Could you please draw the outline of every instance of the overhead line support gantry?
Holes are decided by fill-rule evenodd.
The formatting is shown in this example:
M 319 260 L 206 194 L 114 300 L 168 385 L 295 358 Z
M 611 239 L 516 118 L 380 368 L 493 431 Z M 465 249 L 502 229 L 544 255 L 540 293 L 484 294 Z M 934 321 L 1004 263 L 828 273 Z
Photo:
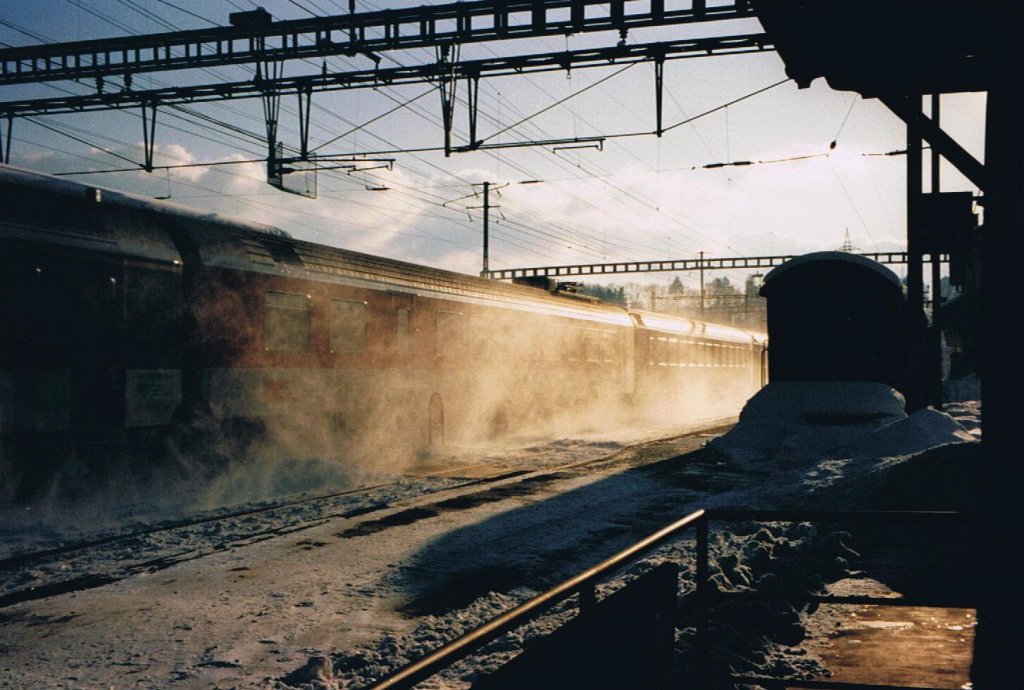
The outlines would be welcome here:
M 496 279 L 508 279 L 542 277 L 555 277 L 655 272 L 667 272 L 740 269 L 773 268 L 794 257 L 794 255 L 779 255 L 775 256 L 707 258 L 626 262 L 613 262 L 527 268 L 503 269 L 484 271 L 481 276 Z M 906 252 L 883 252 L 881 253 L 865 253 L 860 255 L 884 264 L 906 264 L 908 260 Z M 936 257 L 945 263 L 949 259 L 945 253 Z
M 693 56 L 753 52 L 772 48 L 763 33 L 627 45 L 625 39 L 630 28 L 694 23 L 754 17 L 749 0 L 710 6 L 703 0 L 694 0 L 683 9 L 666 9 L 664 0 L 637 3 L 625 0 L 478 0 L 447 4 L 274 22 L 265 9 L 232 14 L 232 26 L 106 39 L 0 49 L 0 86 L 67 80 L 96 80 L 94 94 L 38 99 L 0 101 L 0 117 L 6 117 L 8 138 L 14 117 L 137 107 L 142 107 L 145 148 L 143 170 L 153 170 L 154 126 L 158 107 L 179 103 L 260 96 L 263 102 L 268 150 L 268 180 L 277 187 L 288 162 L 309 160 L 309 116 L 312 92 L 422 82 L 437 84 L 441 97 L 445 152 L 478 150 L 484 143 L 477 136 L 479 77 L 647 61 L 655 61 L 657 135 L 662 135 L 662 97 L 664 60 Z M 459 60 L 459 46 L 469 43 L 611 30 L 619 31 L 618 45 L 606 48 L 467 61 Z M 133 89 L 132 76 L 137 73 L 243 65 L 254 66 L 253 79 L 235 82 L 141 90 Z M 374 61 L 374 68 L 329 73 L 325 62 L 320 73 L 283 78 L 285 61 L 334 55 L 365 55 Z M 280 95 L 295 92 L 299 98 L 299 156 L 282 159 L 277 138 Z M 436 63 L 381 69 L 379 51 L 434 47 L 437 53 Z M 468 81 L 469 144 L 455 147 L 451 140 L 459 79 Z M 112 89 L 112 77 L 122 77 L 123 86 Z M 9 144 L 0 149 L 3 159 L 9 157 Z
M 666 10 L 663 0 L 640 3 L 616 0 L 477 0 L 453 3 L 274 22 L 268 13 L 234 26 L 0 49 L 0 85 L 61 80 L 99 80 L 98 85 L 111 76 L 150 72 L 319 57 L 364 54 L 378 62 L 377 51 L 614 30 L 623 34 L 632 28 L 754 17 L 748 0 L 708 7 L 703 0 L 696 0 L 686 9 Z

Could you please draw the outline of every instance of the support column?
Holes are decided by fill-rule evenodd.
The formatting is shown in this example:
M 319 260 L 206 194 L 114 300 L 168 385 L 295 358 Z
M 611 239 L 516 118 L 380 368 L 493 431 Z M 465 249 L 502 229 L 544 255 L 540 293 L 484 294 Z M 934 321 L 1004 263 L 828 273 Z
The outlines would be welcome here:
M 929 402 L 935 409 L 943 410 L 942 328 L 941 313 L 942 300 L 941 291 L 941 268 L 940 253 L 937 248 L 938 244 L 934 237 L 934 228 L 930 228 L 933 238 L 931 245 L 932 319 L 929 343 L 930 356 L 929 377 Z M 933 147 L 931 151 L 930 192 L 934 195 L 940 192 L 940 170 L 941 154 Z M 941 126 L 940 119 L 940 94 L 931 94 L 931 118 L 937 127 Z
M 436 48 L 439 69 L 438 86 L 442 104 L 442 120 L 444 132 L 444 148 L 445 156 L 449 157 L 452 151 L 451 136 L 453 126 L 456 97 L 457 80 L 455 72 L 458 60 L 459 46 L 441 45 Z
M 992 690 L 1024 687 L 1024 590 L 1014 572 L 1006 569 L 1002 556 L 1024 546 L 1024 524 L 1019 511 L 1024 502 L 1024 466 L 1019 461 L 1019 426 L 1023 418 L 1024 359 L 1024 262 L 1022 236 L 1024 229 L 1024 79 L 1020 69 L 1021 55 L 1012 55 L 1000 83 L 989 88 L 987 102 L 985 165 L 987 180 L 983 242 L 982 307 L 983 491 L 984 523 L 979 531 L 978 580 L 981 599 L 972 678 L 976 690 Z M 1022 50 L 1018 43 L 1014 52 Z
M 485 181 L 483 185 L 483 256 L 481 276 L 486 276 L 489 271 L 489 216 L 490 206 L 489 199 L 490 183 Z
M 477 140 L 477 130 L 479 95 L 479 86 L 480 74 L 474 74 L 467 79 L 468 93 L 469 140 L 469 148 L 474 149 L 478 147 L 481 142 Z
M 922 329 L 919 319 L 923 313 L 923 253 L 921 243 L 921 219 L 920 206 L 923 178 L 922 137 L 920 129 L 912 118 L 907 123 L 907 180 L 906 184 L 907 232 L 907 298 L 909 318 L 908 327 L 908 354 L 907 381 L 903 392 L 906 397 L 908 413 L 926 405 L 927 395 L 923 383 L 927 378 L 921 374 L 927 366 Z M 920 112 L 920 97 L 911 98 L 915 112 Z
M 704 251 L 699 251 L 699 265 L 700 297 L 699 307 L 700 309 L 701 318 L 703 321 L 705 308 L 705 294 L 704 271 Z
M 157 104 L 155 101 L 141 103 L 143 129 L 144 153 L 144 170 L 147 172 L 152 172 L 154 168 L 153 164 L 155 144 L 155 131 Z
M 309 85 L 297 91 L 298 101 L 299 127 L 300 139 L 300 160 L 305 161 L 309 160 L 309 150 L 308 146 L 312 88 Z
M 655 132 L 657 137 L 662 137 L 663 131 L 663 95 L 664 87 L 663 83 L 664 79 L 664 57 L 663 55 L 656 58 L 654 63 L 655 69 L 656 122 L 656 128 Z
M 0 162 L 6 164 L 10 164 L 10 157 L 13 123 L 14 116 L 10 113 L 8 113 L 4 116 L 7 122 L 6 132 L 0 131 Z

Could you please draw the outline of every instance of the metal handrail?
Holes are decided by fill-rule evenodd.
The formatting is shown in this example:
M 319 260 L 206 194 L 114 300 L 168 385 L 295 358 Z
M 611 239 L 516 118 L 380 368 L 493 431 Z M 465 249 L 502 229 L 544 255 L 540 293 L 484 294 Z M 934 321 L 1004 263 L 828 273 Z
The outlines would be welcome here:
M 949 520 L 955 522 L 971 517 L 971 514 L 959 511 L 920 511 L 916 510 L 906 511 L 863 511 L 765 510 L 713 509 L 706 511 L 708 520 L 714 522 L 816 522 L 827 523 L 844 522 L 867 523 L 883 523 L 888 524 L 897 523 L 932 522 L 938 520 Z
M 706 510 L 698 510 L 654 533 L 639 542 L 601 562 L 449 643 L 422 659 L 406 666 L 372 685 L 368 690 L 402 689 L 410 688 L 511 630 L 522 625 L 576 593 L 580 593 L 580 607 L 585 608 L 595 601 L 595 584 L 603 576 L 675 536 L 680 532 L 702 521 Z
M 441 647 L 427 656 L 402 668 L 372 685 L 367 690 L 394 690 L 410 688 L 466 657 L 507 632 L 524 624 L 575 594 L 580 594 L 579 607 L 582 612 L 596 603 L 596 583 L 609 573 L 691 527 L 696 527 L 696 559 L 695 590 L 691 593 L 695 616 L 698 676 L 706 683 L 708 667 L 708 621 L 713 599 L 735 597 L 768 601 L 840 603 L 883 603 L 887 605 L 930 605 L 927 600 L 804 594 L 792 597 L 768 596 L 754 592 L 731 593 L 719 591 L 711 582 L 709 563 L 709 534 L 711 522 L 802 522 L 911 523 L 920 521 L 957 520 L 973 517 L 969 514 L 945 511 L 774 511 L 701 509 L 693 512 L 586 570 Z M 772 678 L 759 679 L 771 687 L 782 687 L 788 682 L 796 683 L 793 687 L 885 690 L 904 686 L 876 686 L 818 681 L 800 681 Z M 960 603 L 930 601 L 931 605 L 964 605 Z M 925 687 L 907 690 L 930 690 Z
M 709 648 L 709 619 L 712 602 L 728 599 L 743 599 L 760 602 L 793 603 L 859 604 L 893 606 L 934 606 L 958 608 L 973 607 L 977 604 L 954 596 L 943 598 L 932 596 L 922 598 L 824 595 L 805 593 L 790 596 L 765 594 L 754 591 L 721 591 L 710 581 L 708 535 L 711 522 L 811 522 L 815 523 L 904 524 L 943 522 L 959 522 L 976 518 L 975 514 L 952 511 L 828 511 L 736 510 L 707 510 L 705 519 L 698 524 L 697 577 L 696 588 L 697 666 L 701 674 L 702 687 L 707 687 L 708 652 Z M 736 675 L 730 675 L 732 683 L 764 687 L 770 690 L 785 690 L 789 688 L 805 688 L 811 690 L 938 690 L 932 687 L 883 684 L 872 684 Z

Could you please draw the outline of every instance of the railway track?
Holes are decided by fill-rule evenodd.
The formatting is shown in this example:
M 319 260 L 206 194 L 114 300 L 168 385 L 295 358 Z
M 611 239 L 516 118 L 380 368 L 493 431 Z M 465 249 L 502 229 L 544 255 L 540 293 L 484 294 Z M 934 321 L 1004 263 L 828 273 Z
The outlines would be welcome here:
M 488 462 L 434 471 L 419 471 L 415 477 L 260 505 L 213 515 L 206 514 L 119 533 L 103 535 L 50 548 L 28 551 L 0 559 L 0 607 L 103 586 L 142 573 L 152 573 L 215 553 L 306 530 L 334 520 L 352 520 L 352 524 L 338 534 L 343 537 L 362 536 L 436 515 L 443 511 L 460 510 L 516 496 L 525 497 L 542 490 L 556 480 L 579 474 L 616 472 L 653 463 L 700 448 L 706 439 L 725 431 L 726 426 L 711 428 L 598 453 L 597 456 L 535 468 L 538 447 Z M 699 459 L 658 471 L 674 483 L 714 484 L 715 465 Z M 743 479 L 737 475 L 724 480 L 725 484 Z

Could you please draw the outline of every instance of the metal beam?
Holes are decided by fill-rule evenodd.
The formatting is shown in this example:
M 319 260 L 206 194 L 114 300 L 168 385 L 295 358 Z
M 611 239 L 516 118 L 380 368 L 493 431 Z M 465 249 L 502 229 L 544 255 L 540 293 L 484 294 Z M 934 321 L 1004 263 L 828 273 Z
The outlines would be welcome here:
M 987 176 L 984 165 L 975 158 L 933 121 L 921 112 L 919 98 L 915 101 L 907 97 L 881 96 L 881 101 L 920 136 L 924 139 L 942 156 L 948 160 L 978 188 L 984 192 L 988 185 Z
M 666 11 L 661 3 L 626 2 L 622 0 L 493 0 L 464 2 L 275 22 L 262 26 L 236 26 L 0 49 L 0 85 L 61 80 L 92 80 L 139 73 L 329 56 L 365 54 L 378 61 L 374 51 L 412 48 L 612 30 L 623 33 L 632 28 L 754 17 L 753 11 L 746 0 L 710 7 L 695 7 Z
M 532 277 L 557 277 L 630 273 L 665 272 L 736 269 L 772 268 L 796 257 L 794 254 L 774 256 L 687 259 L 654 261 L 624 262 L 504 269 L 487 271 L 485 276 L 494 279 L 508 279 Z M 884 264 L 907 264 L 907 254 L 902 252 L 884 252 L 882 253 L 865 253 L 860 255 Z M 948 256 L 941 253 L 939 260 L 947 263 Z
M 154 168 L 153 164 L 155 145 L 155 133 L 157 106 L 156 103 L 146 102 L 141 103 L 141 112 L 143 128 L 144 156 L 144 162 L 143 169 L 148 172 L 152 172 Z
M 3 117 L 7 122 L 6 132 L 3 131 L 2 124 L 0 120 L 0 163 L 10 163 L 10 154 L 12 137 L 13 121 L 13 115 L 8 114 Z
M 766 35 L 759 33 L 733 36 L 691 39 L 560 52 L 378 69 L 361 70 L 274 79 L 234 82 L 144 90 L 130 90 L 86 95 L 0 102 L 0 113 L 12 116 L 24 116 L 106 110 L 137 106 L 145 102 L 167 105 L 261 96 L 268 87 L 282 93 L 370 88 L 388 85 L 435 82 L 445 74 L 468 79 L 558 70 L 632 63 L 659 58 L 670 59 L 756 52 L 773 49 Z

